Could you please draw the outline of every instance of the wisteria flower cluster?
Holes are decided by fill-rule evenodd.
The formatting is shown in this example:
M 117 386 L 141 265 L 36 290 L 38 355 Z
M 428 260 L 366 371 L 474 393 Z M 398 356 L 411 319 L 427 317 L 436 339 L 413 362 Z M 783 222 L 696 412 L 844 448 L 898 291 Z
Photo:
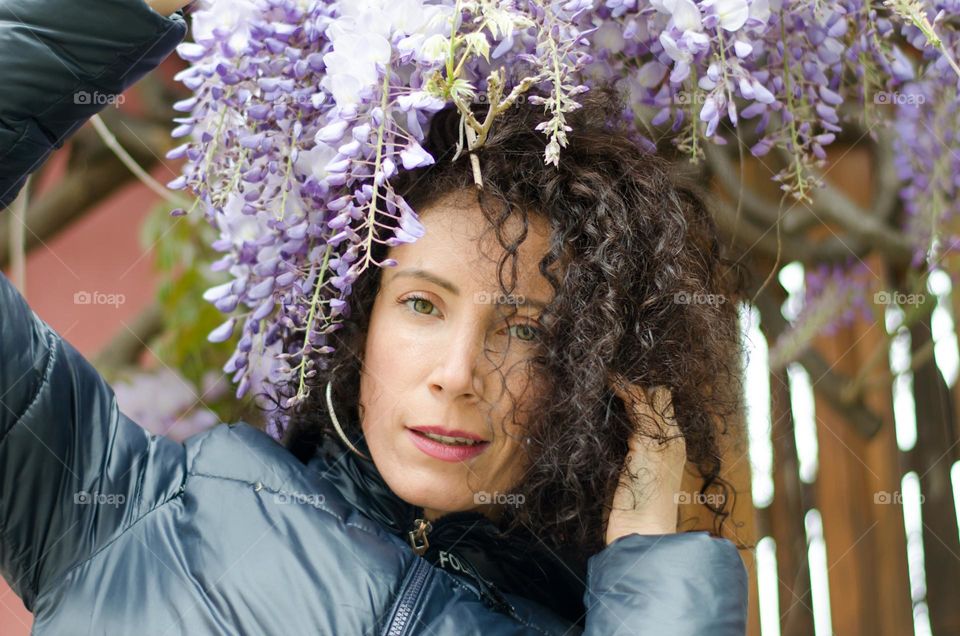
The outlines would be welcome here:
M 914 267 L 926 262 L 930 267 L 941 263 L 947 254 L 955 253 L 960 245 L 960 235 L 943 231 L 956 221 L 960 205 L 960 155 L 957 151 L 960 116 L 957 100 L 960 95 L 960 73 L 955 60 L 960 51 L 960 38 L 955 30 L 934 30 L 948 12 L 957 16 L 960 2 L 934 2 L 928 9 L 908 2 L 900 9 L 908 19 L 901 28 L 902 34 L 918 50 L 922 51 L 926 63 L 920 73 L 905 75 L 900 97 L 896 101 L 894 155 L 898 176 L 903 185 L 901 196 L 906 214 L 905 234 L 915 240 Z
M 544 161 L 557 164 L 568 141 L 566 115 L 578 107 L 577 96 L 599 82 L 619 81 L 628 99 L 623 118 L 633 124 L 636 140 L 651 152 L 667 137 L 694 161 L 702 157 L 704 144 L 728 144 L 748 121 L 751 125 L 749 152 L 759 158 L 775 150 L 789 161 L 776 177 L 785 192 L 803 202 L 820 183 L 819 169 L 844 122 L 844 106 L 854 104 L 870 117 L 889 112 L 877 95 L 923 94 L 926 104 L 896 102 L 903 197 L 915 223 L 923 217 L 928 226 L 917 248 L 926 256 L 937 227 L 956 204 L 957 158 L 938 151 L 930 138 L 953 139 L 956 133 L 955 29 L 945 27 L 944 14 L 956 13 L 956 0 L 889 0 L 885 8 L 863 0 L 823 3 L 800 0 L 283 0 L 204 0 L 193 16 L 193 39 L 178 49 L 190 66 L 177 77 L 194 93 L 175 107 L 184 114 L 173 134 L 187 139 L 169 157 L 185 158 L 183 173 L 170 187 L 190 189 L 196 196 L 194 204 L 219 233 L 213 270 L 227 272 L 230 280 L 207 291 L 205 298 L 230 317 L 208 337 L 221 342 L 238 334 L 236 350 L 225 365 L 241 396 L 252 389 L 277 397 L 280 407 L 294 406 L 306 397 L 310 380 L 332 350 L 330 336 L 350 314 L 350 287 L 366 269 L 396 264 L 373 261 L 373 243 L 396 245 L 417 240 L 424 233 L 416 212 L 390 186 L 395 175 L 436 161 L 422 146 L 433 113 L 453 105 L 461 114 L 461 152 L 470 153 L 479 186 L 482 167 L 472 152 L 481 146 L 499 114 L 522 97 L 543 108 Z M 896 27 L 922 55 L 911 57 L 889 38 Z M 940 109 L 935 130 L 925 133 L 929 108 Z M 472 106 L 480 100 L 490 105 L 481 119 Z M 296 394 L 280 396 L 279 387 L 297 386 Z
M 587 5 L 568 2 L 563 6 L 533 4 L 524 11 L 505 3 L 477 2 L 440 3 L 417 0 L 310 2 L 294 0 L 211 0 L 193 15 L 193 39 L 177 51 L 191 65 L 177 77 L 195 94 L 174 107 L 184 113 L 172 135 L 189 139 L 167 156 L 186 159 L 182 175 L 169 186 L 190 189 L 197 195 L 194 205 L 220 233 L 213 247 L 223 254 L 212 269 L 229 272 L 230 280 L 207 291 L 204 298 L 230 317 L 209 335 L 210 341 L 224 341 L 240 331 L 236 349 L 224 367 L 237 385 L 238 398 L 254 388 L 288 408 L 307 397 L 310 379 L 331 349 L 329 337 L 350 314 L 349 297 L 352 285 L 366 268 L 395 264 L 373 260 L 371 247 L 376 240 L 391 246 L 416 240 L 424 232 L 416 213 L 389 185 L 396 172 L 431 164 L 435 160 L 421 146 L 430 115 L 452 102 L 464 110 L 468 152 L 481 145 L 496 115 L 527 89 L 544 88 L 539 97 L 548 113 L 542 125 L 550 140 L 545 147 L 545 159 L 554 161 L 565 142 L 564 114 L 578 106 L 571 96 L 587 88 L 568 85 L 572 71 L 586 60 L 586 38 L 574 21 Z M 507 92 L 504 68 L 492 68 L 492 59 L 510 52 L 531 71 Z M 487 119 L 478 122 L 469 105 L 482 96 L 492 104 Z M 281 387 L 298 386 L 295 395 L 282 395 Z M 499 42 L 491 53 L 490 40 Z

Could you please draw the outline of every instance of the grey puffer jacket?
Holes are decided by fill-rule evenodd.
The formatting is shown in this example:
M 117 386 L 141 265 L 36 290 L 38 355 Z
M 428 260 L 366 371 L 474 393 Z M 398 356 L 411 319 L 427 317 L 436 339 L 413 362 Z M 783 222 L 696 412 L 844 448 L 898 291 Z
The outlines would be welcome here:
M 746 631 L 747 575 L 735 545 L 702 532 L 623 536 L 589 559 L 582 570 L 531 540 L 499 541 L 491 523 L 478 513 L 457 513 L 440 518 L 426 537 L 430 547 L 421 556 L 408 541 L 420 509 L 404 503 L 387 488 L 373 465 L 328 439 L 303 461 L 264 433 L 245 423 L 218 426 L 181 444 L 149 433 L 119 411 L 112 391 L 89 363 L 34 313 L 0 273 L 0 572 L 35 615 L 34 633 L 67 636 L 85 634 L 331 634 L 336 635 L 611 634 L 739 636 Z M 25 176 L 104 103 L 74 98 L 77 94 L 117 94 L 157 65 L 186 34 L 183 16 L 162 17 L 137 0 L 0 0 L 0 206 L 13 200 Z

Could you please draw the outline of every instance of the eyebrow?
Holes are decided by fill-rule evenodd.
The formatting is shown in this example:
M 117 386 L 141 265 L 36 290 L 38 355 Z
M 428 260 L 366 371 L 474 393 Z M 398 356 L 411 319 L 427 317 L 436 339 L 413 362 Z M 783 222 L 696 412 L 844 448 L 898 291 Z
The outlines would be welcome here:
M 455 284 L 446 279 L 436 275 L 426 270 L 417 268 L 409 268 L 401 270 L 395 271 L 392 276 L 388 281 L 388 283 L 398 278 L 405 277 L 421 279 L 432 283 L 451 292 L 453 294 L 459 296 L 461 291 Z M 546 303 L 535 299 L 524 298 L 524 302 L 516 304 L 520 306 L 530 306 L 542 310 L 546 307 Z M 507 303 L 497 303 L 500 304 L 509 304 Z

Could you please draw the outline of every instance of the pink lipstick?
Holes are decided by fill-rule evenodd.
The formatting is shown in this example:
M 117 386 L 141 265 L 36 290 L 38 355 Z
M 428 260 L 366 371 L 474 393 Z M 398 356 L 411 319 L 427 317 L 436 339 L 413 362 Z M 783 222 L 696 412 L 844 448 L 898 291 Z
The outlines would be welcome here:
M 450 444 L 431 439 L 419 431 L 407 428 L 407 432 L 413 444 L 426 454 L 441 461 L 460 462 L 471 459 L 479 455 L 489 447 L 490 442 L 485 441 L 472 444 Z

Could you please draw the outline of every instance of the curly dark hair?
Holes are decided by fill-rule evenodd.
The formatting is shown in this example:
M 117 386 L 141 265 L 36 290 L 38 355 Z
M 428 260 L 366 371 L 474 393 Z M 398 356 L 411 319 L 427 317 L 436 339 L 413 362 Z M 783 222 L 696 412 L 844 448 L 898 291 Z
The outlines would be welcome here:
M 544 163 L 545 136 L 535 128 L 544 118 L 543 109 L 523 102 L 499 115 L 484 146 L 478 151 L 484 188 L 476 190 L 468 152 L 452 161 L 459 130 L 459 116 L 453 108 L 440 111 L 432 119 L 425 147 L 437 160 L 433 165 L 399 174 L 392 185 L 414 209 L 422 209 L 445 195 L 460 191 L 474 191 L 487 222 L 505 252 L 497 270 L 503 294 L 513 292 L 502 277 L 508 260 L 515 279 L 517 252 L 527 233 L 507 237 L 504 227 L 512 215 L 519 215 L 527 229 L 529 214 L 540 214 L 550 222 L 550 247 L 538 266 L 556 294 L 540 317 L 545 327 L 533 366 L 548 388 L 531 409 L 524 433 L 534 440 L 527 447 L 529 469 L 511 492 L 523 496 L 524 506 L 507 506 L 499 522 L 506 533 L 525 527 L 549 545 L 585 559 L 605 546 L 605 519 L 627 455 L 629 439 L 638 426 L 609 386 L 611 371 L 640 386 L 664 385 L 671 390 L 674 413 L 685 440 L 688 458 L 702 477 L 700 492 L 721 496 L 705 497 L 714 516 L 712 535 L 719 536 L 735 491 L 721 476 L 721 436 L 738 430 L 743 420 L 741 347 L 736 301 L 743 298 L 746 271 L 722 254 L 718 233 L 698 186 L 680 179 L 663 156 L 643 151 L 622 125 L 623 100 L 615 89 L 606 86 L 581 96 L 582 108 L 567 115 L 568 143 L 555 167 Z M 350 438 L 362 437 L 358 413 L 360 374 L 367 329 L 382 270 L 375 266 L 359 277 L 352 288 L 350 316 L 333 335 L 336 351 L 312 382 L 310 395 L 290 416 L 282 442 L 305 462 L 325 434 L 333 435 L 323 391 L 330 377 L 340 420 Z M 667 438 L 659 426 L 643 426 L 643 434 L 665 442 Z M 386 259 L 387 247 L 375 242 L 375 261 Z M 481 119 L 486 107 L 480 104 L 475 110 Z

